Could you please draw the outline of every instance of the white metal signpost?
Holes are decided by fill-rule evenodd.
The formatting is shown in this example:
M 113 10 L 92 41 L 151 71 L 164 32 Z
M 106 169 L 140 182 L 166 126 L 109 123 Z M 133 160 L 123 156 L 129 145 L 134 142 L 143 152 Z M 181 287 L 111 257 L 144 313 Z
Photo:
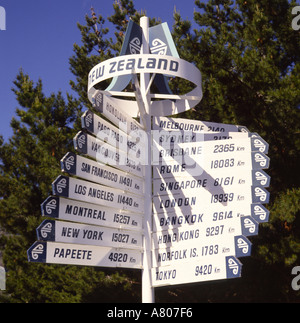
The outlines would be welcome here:
M 82 130 L 74 137 L 74 147 L 79 154 L 68 153 L 61 159 L 61 169 L 64 174 L 57 177 L 52 184 L 53 192 L 41 205 L 42 215 L 50 219 L 44 220 L 37 229 L 37 241 L 28 250 L 28 260 L 32 262 L 138 269 L 142 270 L 142 302 L 155 302 L 154 287 L 200 282 L 241 277 L 242 264 L 239 258 L 251 255 L 252 244 L 249 238 L 258 234 L 259 223 L 268 222 L 269 212 L 263 205 L 269 203 L 269 193 L 266 189 L 270 184 L 270 177 L 265 172 L 271 162 L 267 156 L 269 145 L 256 133 L 252 133 L 244 126 L 169 117 L 191 109 L 202 100 L 201 74 L 195 65 L 180 59 L 166 23 L 149 28 L 149 18 L 142 17 L 139 25 L 130 21 L 123 46 L 119 56 L 100 63 L 90 71 L 88 79 L 88 97 L 95 111 L 87 110 L 82 117 Z M 179 77 L 194 83 L 194 90 L 184 95 L 174 95 L 168 85 L 168 77 Z M 104 90 L 98 90 L 99 83 L 112 78 L 111 84 Z M 123 91 L 131 81 L 134 92 Z M 149 92 L 153 82 L 160 94 Z
M 137 176 L 144 177 L 144 167 L 140 160 L 140 158 L 136 158 L 129 155 L 126 152 L 108 144 L 101 140 L 82 131 L 81 131 L 75 136 L 74 141 L 75 149 L 79 152 L 92 158 L 98 161 L 109 165 L 114 166 L 126 172 L 132 173 Z
M 143 179 L 132 175 L 131 173 L 126 173 L 119 170 L 93 160 L 72 153 L 68 153 L 61 159 L 61 165 L 62 171 L 71 175 L 74 175 L 83 179 L 108 186 L 120 189 L 143 196 L 144 192 L 144 188 Z
M 69 198 L 76 200 L 83 201 L 90 203 L 113 207 L 117 207 L 125 210 L 129 210 L 138 213 L 140 213 L 144 206 L 143 200 L 139 197 L 121 190 L 112 188 L 77 179 L 60 175 L 52 184 L 53 190 L 54 195 L 61 196 Z
M 67 222 L 63 221 L 45 220 L 37 229 L 37 234 L 38 240 L 45 241 L 53 241 L 67 243 L 72 243 L 114 247 L 140 249 L 142 248 L 142 234 L 137 232 L 103 227 L 90 225 Z
M 42 216 L 49 217 L 56 219 L 64 220 L 83 223 L 123 229 L 137 230 L 141 231 L 143 218 L 142 213 L 138 214 L 119 209 L 78 201 L 56 196 L 49 196 L 42 204 Z
M 135 268 L 142 269 L 141 252 L 136 250 L 105 247 L 100 247 L 92 245 L 69 244 L 65 243 L 48 242 L 38 241 L 31 246 L 28 251 L 28 256 L 31 262 L 41 262 L 57 264 L 67 264 L 88 266 L 111 267 Z

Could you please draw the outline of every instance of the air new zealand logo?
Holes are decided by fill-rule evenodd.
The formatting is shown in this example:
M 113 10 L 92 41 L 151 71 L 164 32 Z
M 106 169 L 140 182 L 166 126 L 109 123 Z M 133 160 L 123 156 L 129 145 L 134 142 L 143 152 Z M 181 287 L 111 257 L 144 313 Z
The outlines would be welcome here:
M 43 238 L 47 238 L 48 234 L 51 233 L 52 229 L 52 224 L 51 222 L 47 222 L 41 229 L 41 234 Z
M 141 42 L 139 38 L 137 37 L 136 37 L 132 39 L 129 44 L 130 52 L 132 54 L 140 54 L 141 46 Z
M 241 248 L 241 250 L 243 254 L 247 254 L 249 250 L 249 247 L 246 241 L 242 238 L 238 238 L 237 241 L 237 245 L 240 250 Z
M 73 167 L 75 163 L 75 156 L 72 155 L 70 156 L 67 158 L 66 157 L 65 164 L 67 170 L 68 170 L 72 169 L 70 168 Z
M 247 228 L 248 234 L 252 235 L 250 234 L 255 234 L 256 230 L 256 226 L 254 222 L 250 219 L 248 217 L 244 217 L 242 218 L 243 220 L 243 224 L 245 228 L 246 230 Z
M 268 180 L 267 176 L 262 173 L 263 172 L 257 171 L 255 173 L 255 177 L 258 182 L 260 182 L 260 185 L 264 186 L 265 185 L 266 185 Z
M 57 206 L 57 203 L 55 199 L 51 199 L 46 205 L 46 211 L 48 215 L 51 214 L 52 214 L 52 210 L 55 210 Z
M 154 54 L 162 55 L 166 55 L 167 51 L 167 44 L 166 44 L 162 41 L 159 39 L 157 38 L 152 41 L 152 47 L 150 49 L 151 53 Z
M 255 187 L 254 192 L 255 192 L 255 196 L 259 198 L 260 202 L 266 202 L 267 198 L 267 194 L 263 189 L 259 187 Z
M 258 162 L 261 167 L 265 167 L 267 164 L 267 159 L 259 153 L 256 153 L 255 156 L 255 161 L 257 164 Z
M 79 148 L 82 149 L 86 142 L 86 138 L 85 134 L 83 134 L 79 136 L 77 141 L 78 143 Z
M 39 256 L 39 255 L 43 254 L 44 250 L 44 245 L 42 244 L 37 244 L 32 250 L 31 255 L 34 260 L 37 260 Z
M 262 206 L 258 205 L 253 205 L 253 210 L 254 216 L 258 218 L 261 221 L 265 221 L 267 220 L 267 216 L 268 216 L 267 212 Z
M 58 183 L 56 184 L 56 188 L 58 193 L 62 193 L 63 191 L 67 186 L 67 182 L 65 178 L 61 178 L 63 179 L 60 179 Z
M 93 116 L 91 112 L 88 112 L 85 117 L 85 124 L 88 129 L 93 122 Z
M 238 275 L 239 270 L 239 266 L 237 262 L 232 258 L 231 257 L 229 258 L 228 256 L 228 261 L 227 259 L 229 269 L 232 271 L 232 275 Z

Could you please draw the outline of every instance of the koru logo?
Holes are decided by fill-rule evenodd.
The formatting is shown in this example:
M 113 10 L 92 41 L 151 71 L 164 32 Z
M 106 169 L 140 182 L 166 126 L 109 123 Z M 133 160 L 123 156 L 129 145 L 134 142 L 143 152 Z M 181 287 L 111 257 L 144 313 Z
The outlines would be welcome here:
M 32 258 L 35 260 L 37 260 L 39 257 L 39 255 L 43 254 L 44 250 L 44 246 L 43 244 L 39 244 L 35 247 L 34 248 L 31 253 Z
M 129 46 L 131 55 L 132 54 L 140 54 L 141 46 L 141 42 L 139 38 L 137 37 L 136 37 L 131 40 Z
M 267 178 L 262 172 L 258 171 L 256 171 L 255 174 L 256 180 L 260 182 L 261 185 L 266 185 L 267 183 Z
M 260 205 L 255 205 L 253 209 L 255 216 L 259 218 L 261 221 L 265 221 L 267 216 L 267 212 L 265 211 L 264 210 Z
M 73 155 L 69 156 L 67 159 L 66 157 L 65 164 L 66 169 L 70 171 L 70 169 L 74 166 L 75 162 L 75 157 Z
M 150 49 L 151 53 L 154 54 L 162 55 L 166 55 L 167 51 L 167 46 L 164 42 L 157 38 L 155 39 L 154 39 L 152 43 L 152 47 Z
M 46 239 L 49 233 L 51 233 L 52 229 L 52 223 L 50 222 L 46 223 L 41 229 L 41 233 L 42 237 Z
M 52 214 L 52 210 L 55 210 L 57 206 L 57 203 L 55 199 L 53 199 L 49 201 L 46 205 L 46 211 L 48 215 Z

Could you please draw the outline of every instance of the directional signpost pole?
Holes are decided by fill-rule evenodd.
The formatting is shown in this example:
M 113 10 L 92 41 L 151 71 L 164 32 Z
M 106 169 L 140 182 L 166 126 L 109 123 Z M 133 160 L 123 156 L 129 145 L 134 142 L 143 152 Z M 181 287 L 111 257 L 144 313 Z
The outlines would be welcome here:
M 151 280 L 151 229 L 152 225 L 151 221 L 152 215 L 152 181 L 151 150 L 151 126 L 150 103 L 150 99 L 146 92 L 149 84 L 149 74 L 145 73 L 141 73 L 140 80 L 140 86 L 143 102 L 140 102 L 142 109 L 144 104 L 144 111 L 140 111 L 142 117 L 145 123 L 147 138 L 146 152 L 145 175 L 145 189 L 144 212 L 144 250 L 143 259 L 142 282 L 142 303 L 154 303 L 154 289 Z M 142 46 L 143 54 L 149 54 L 149 17 L 143 17 L 140 19 L 140 23 L 143 33 L 143 44 Z
M 201 73 L 196 66 L 180 58 L 166 23 L 149 28 L 149 17 L 141 17 L 139 25 L 130 20 L 120 55 L 99 63 L 91 69 L 88 79 L 88 97 L 96 112 L 86 111 L 82 117 L 82 129 L 74 138 L 74 147 L 78 153 L 67 153 L 61 160 L 62 175 L 58 176 L 52 184 L 52 193 L 41 205 L 43 216 L 52 218 L 43 221 L 37 229 L 37 241 L 28 250 L 28 261 L 33 262 L 136 269 L 142 271 L 142 303 L 154 303 L 154 287 L 228 279 L 241 277 L 242 264 L 238 258 L 250 256 L 252 244 L 248 238 L 258 234 L 259 223 L 268 222 L 269 212 L 263 205 L 269 203 L 269 192 L 265 189 L 270 183 L 270 177 L 262 170 L 268 168 L 270 160 L 267 156 L 269 145 L 256 133 L 252 133 L 244 126 L 217 123 L 207 121 L 189 120 L 171 117 L 196 106 L 202 100 Z M 168 85 L 168 77 L 182 78 L 194 84 L 194 89 L 184 95 L 174 95 Z M 111 84 L 104 90 L 99 90 L 99 83 L 112 78 Z M 149 93 L 152 81 L 160 93 Z M 134 92 L 123 91 L 131 81 Z M 120 96 L 135 98 L 135 100 L 123 100 Z M 134 119 L 139 116 L 140 123 Z

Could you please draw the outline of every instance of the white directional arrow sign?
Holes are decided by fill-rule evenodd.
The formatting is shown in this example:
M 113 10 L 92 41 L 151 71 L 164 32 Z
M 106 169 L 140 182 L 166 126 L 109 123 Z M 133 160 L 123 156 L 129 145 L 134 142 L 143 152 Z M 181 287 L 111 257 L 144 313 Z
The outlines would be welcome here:
M 38 240 L 45 241 L 53 241 L 67 243 L 83 244 L 110 247 L 137 249 L 141 249 L 142 245 L 142 237 L 141 233 L 103 227 L 67 222 L 63 221 L 45 220 L 41 224 L 37 229 L 37 234 Z
M 249 216 L 259 223 L 268 221 L 269 212 L 263 205 L 257 204 L 247 205 L 242 205 L 241 208 L 234 207 L 234 208 L 227 206 L 225 207 L 218 205 L 211 207 L 206 206 L 202 207 L 186 209 L 182 207 L 172 212 L 154 213 L 153 218 L 153 231 L 161 231 L 181 227 L 185 227 L 189 228 L 194 225 L 196 226 L 205 223 L 209 223 L 213 222 L 217 223 L 224 220 L 229 221 L 238 221 L 235 219 L 243 219 L 240 221 L 245 221 Z M 246 224 L 250 224 L 248 219 Z M 241 234 L 246 235 L 246 232 Z M 252 224 L 251 227 L 255 228 Z
M 165 148 L 184 147 L 184 145 L 180 146 L 180 144 L 183 144 L 195 142 L 217 141 L 218 144 L 220 140 L 228 140 L 228 143 L 233 140 L 252 138 L 251 145 L 252 151 L 259 151 L 267 154 L 269 147 L 268 143 L 260 137 L 257 133 L 241 132 L 203 132 L 196 133 L 185 131 L 164 131 L 166 130 L 157 131 L 153 130 L 152 133 L 153 141 L 157 146 L 159 145 Z
M 72 153 L 68 153 L 61 159 L 61 165 L 62 171 L 72 175 L 75 175 L 81 178 L 97 183 L 120 189 L 124 190 L 140 195 L 144 195 L 144 181 L 140 178 L 128 173 L 123 172 L 117 169 L 92 160 Z
M 203 189 L 207 190 L 211 192 L 221 187 L 225 187 L 228 188 L 232 186 L 239 187 L 243 190 L 247 186 L 255 186 L 268 187 L 270 182 L 270 176 L 261 170 L 256 170 L 241 171 L 237 172 L 231 171 L 226 172 L 226 176 L 224 176 L 224 171 L 218 170 L 214 172 L 209 174 L 205 172 L 198 176 L 190 176 L 174 178 L 162 178 L 153 180 L 153 189 L 154 195 L 173 194 L 181 191 L 186 192 L 192 190 L 196 190 Z
M 206 206 L 214 208 L 214 206 L 218 204 L 221 206 L 239 207 L 239 204 L 243 206 L 246 204 L 258 203 L 265 204 L 269 203 L 269 193 L 265 188 L 248 186 L 244 187 L 242 191 L 239 186 L 222 187 L 220 186 L 210 191 L 203 188 L 189 190 L 186 194 L 184 191 L 171 195 L 167 195 L 164 193 L 153 197 L 153 208 L 154 212 L 158 213 L 172 211 L 178 207 L 186 206 L 185 207 L 199 208 Z
M 251 248 L 252 244 L 246 237 L 242 236 L 227 236 L 221 238 L 219 237 L 213 238 L 207 241 L 201 241 L 198 243 L 193 243 L 191 240 L 191 243 L 187 245 L 181 245 L 176 247 L 172 247 L 156 249 L 152 250 L 153 267 L 167 266 L 171 264 L 176 264 L 180 265 L 184 262 L 195 260 L 201 261 L 202 257 L 214 256 L 218 255 L 222 257 L 223 255 L 228 256 L 245 257 L 251 255 Z
M 84 202 L 77 201 L 56 196 L 49 196 L 41 205 L 43 216 L 50 217 L 57 219 L 77 222 L 95 225 L 124 229 L 136 230 L 141 231 L 143 218 L 141 214 L 130 213 L 123 210 Z
M 242 263 L 235 257 L 231 256 L 216 256 L 203 258 L 201 260 L 188 262 L 183 265 L 181 264 L 177 264 L 161 267 L 152 268 L 152 282 L 154 287 L 200 282 L 224 279 L 237 278 L 241 276 Z
M 92 100 L 94 104 L 95 109 L 105 116 L 108 119 L 120 129 L 131 136 L 136 137 L 143 138 L 143 142 L 146 137 L 145 132 L 142 127 L 140 123 L 139 123 L 126 113 L 126 108 L 132 104 L 137 105 L 135 101 L 130 101 L 120 100 L 109 97 L 105 95 L 99 91 L 96 91 L 93 96 Z
M 182 162 L 193 164 L 200 159 L 204 161 L 222 157 L 226 158 L 231 156 L 237 157 L 257 151 L 263 153 L 267 152 L 267 146 L 263 144 L 264 143 L 255 137 L 254 138 L 236 139 L 212 141 L 185 143 L 181 143 L 173 145 L 161 146 L 155 142 L 153 145 L 153 163 L 156 164 L 163 162 L 167 163 Z
M 129 157 L 125 152 L 118 149 L 92 136 L 81 131 L 74 137 L 74 145 L 76 150 L 81 153 L 89 156 L 98 161 L 118 168 L 122 170 L 133 174 L 140 177 L 144 177 L 144 166 L 140 162 L 140 161 L 132 157 Z
M 236 132 L 240 131 L 245 132 L 249 132 L 247 128 L 243 126 L 228 124 L 217 123 L 204 121 L 176 118 L 159 117 L 155 117 L 153 120 L 153 130 L 158 130 L 175 131 L 181 130 L 189 132 Z
M 142 200 L 135 195 L 125 192 L 121 190 L 115 189 L 85 181 L 69 177 L 63 176 L 58 176 L 56 180 L 52 183 L 53 193 L 55 195 L 66 197 L 80 201 L 108 206 L 136 212 L 137 213 L 142 213 L 144 206 Z
M 33 262 L 37 262 L 57 264 L 64 264 L 88 266 L 109 267 L 138 268 L 136 269 L 142 269 L 142 264 L 141 260 L 142 256 L 140 251 L 131 249 L 126 249 L 94 246 L 86 245 L 49 242 L 36 242 L 27 250 L 28 261 Z
M 201 156 L 196 159 L 188 157 L 181 161 L 174 160 L 166 162 L 160 162 L 153 165 L 153 178 L 170 177 L 200 176 L 204 171 L 208 174 L 213 173 L 215 170 L 220 169 L 224 172 L 228 170 L 235 170 L 239 171 L 248 170 L 255 170 L 268 169 L 270 160 L 265 154 L 258 152 L 251 152 L 249 153 L 230 154 L 225 157 L 221 157 L 220 155 Z
M 238 235 L 249 236 L 253 236 L 258 234 L 258 223 L 249 216 L 245 217 L 237 218 L 230 221 L 220 221 L 216 223 L 210 223 L 196 224 L 189 227 L 186 226 L 153 233 L 153 244 L 155 249 L 191 245 L 191 244 L 198 245 L 202 243 L 209 244 L 213 240 L 217 238 L 220 239 L 222 238 L 226 240 Z
M 219 177 L 214 178 L 206 176 L 206 179 L 196 179 L 192 177 L 185 177 L 175 181 L 169 178 L 160 180 L 158 179 L 153 181 L 154 183 L 153 188 L 154 196 L 172 195 L 176 196 L 178 194 L 184 195 L 186 197 L 193 196 L 197 194 L 201 194 L 201 200 L 205 199 L 204 195 L 207 195 L 206 199 L 210 199 L 210 203 L 223 202 L 234 202 L 236 197 L 238 201 L 247 201 L 247 198 L 253 202 L 250 203 L 260 203 L 264 204 L 268 203 L 268 194 L 262 194 L 265 185 L 258 185 L 261 189 L 251 185 L 249 181 L 245 186 L 245 182 L 233 183 L 234 179 L 234 176 L 226 176 L 226 185 L 221 185 Z M 252 176 L 258 173 L 257 177 L 260 176 L 262 183 L 268 183 L 268 175 L 260 171 L 254 171 Z M 228 195 L 217 197 L 216 194 L 221 195 L 219 194 L 228 194 Z
M 147 144 L 143 141 L 145 136 L 137 137 L 133 137 L 128 135 L 110 123 L 99 116 L 88 110 L 81 116 L 82 124 L 82 128 L 88 131 L 99 139 L 127 153 L 134 158 L 138 160 L 144 158 L 143 151 L 143 147 Z

